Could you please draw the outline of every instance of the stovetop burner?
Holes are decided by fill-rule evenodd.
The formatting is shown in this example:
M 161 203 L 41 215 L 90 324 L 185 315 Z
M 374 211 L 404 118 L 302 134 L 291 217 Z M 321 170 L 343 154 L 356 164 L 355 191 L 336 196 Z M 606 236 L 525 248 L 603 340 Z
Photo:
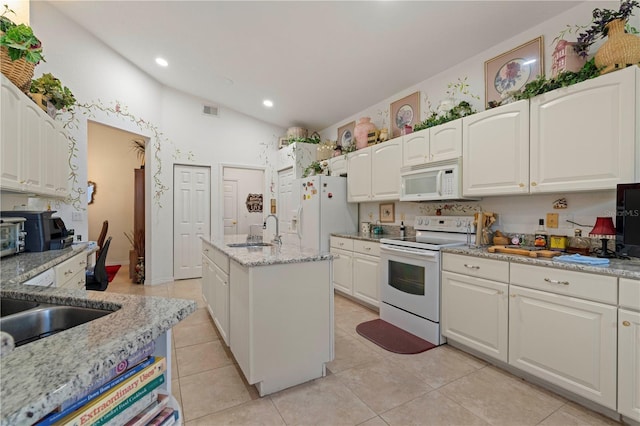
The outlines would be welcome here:
M 450 247 L 463 245 L 466 243 L 473 243 L 473 217 L 467 216 L 417 216 L 413 225 L 417 232 L 415 236 L 388 238 L 381 239 L 381 244 L 430 250 L 439 250 L 443 247 Z

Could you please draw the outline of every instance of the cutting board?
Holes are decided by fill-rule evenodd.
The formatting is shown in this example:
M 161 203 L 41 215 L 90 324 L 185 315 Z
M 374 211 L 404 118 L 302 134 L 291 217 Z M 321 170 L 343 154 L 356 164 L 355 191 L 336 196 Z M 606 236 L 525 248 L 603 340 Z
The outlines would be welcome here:
M 531 257 L 544 257 L 549 258 L 560 255 L 561 253 L 556 251 L 546 250 L 532 250 L 516 248 L 507 247 L 498 245 L 495 245 L 488 248 L 489 253 L 495 253 L 495 252 L 507 254 L 521 255 Z

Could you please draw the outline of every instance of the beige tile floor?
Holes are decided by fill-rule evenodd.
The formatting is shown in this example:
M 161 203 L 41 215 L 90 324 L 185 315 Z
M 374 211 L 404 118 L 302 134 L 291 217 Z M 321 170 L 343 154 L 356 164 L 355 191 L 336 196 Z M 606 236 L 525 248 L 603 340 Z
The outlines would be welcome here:
M 208 425 L 436 425 L 614 425 L 618 423 L 541 388 L 526 382 L 465 353 L 446 345 L 415 355 L 400 355 L 385 351 L 357 334 L 354 327 L 361 322 L 379 317 L 377 313 L 338 295 L 335 299 L 335 360 L 328 365 L 329 373 L 325 378 L 317 379 L 260 399 L 255 388 L 247 383 L 231 353 L 220 337 L 204 306 L 200 279 L 186 280 L 155 286 L 143 286 L 130 283 L 127 269 L 123 266 L 107 291 L 113 292 L 195 299 L 199 305 L 197 311 L 175 327 L 173 333 L 173 393 L 181 405 L 185 426 Z

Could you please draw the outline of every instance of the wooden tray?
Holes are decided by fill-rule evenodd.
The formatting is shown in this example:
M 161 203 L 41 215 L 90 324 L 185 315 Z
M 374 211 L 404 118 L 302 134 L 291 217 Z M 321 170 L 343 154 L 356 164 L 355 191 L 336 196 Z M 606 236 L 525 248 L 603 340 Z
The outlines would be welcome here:
M 488 248 L 488 252 L 493 253 L 497 252 L 507 254 L 521 255 L 531 257 L 544 257 L 549 258 L 563 254 L 557 251 L 545 250 L 531 250 L 518 248 L 514 248 L 497 245 L 495 245 Z

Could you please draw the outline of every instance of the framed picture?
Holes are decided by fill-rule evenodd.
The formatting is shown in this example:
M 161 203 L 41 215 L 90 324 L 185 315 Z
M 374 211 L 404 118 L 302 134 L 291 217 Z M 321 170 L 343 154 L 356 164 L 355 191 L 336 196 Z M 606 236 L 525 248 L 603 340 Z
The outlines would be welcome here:
M 405 133 L 401 132 L 406 124 L 412 127 L 420 121 L 420 92 L 416 92 L 392 103 L 390 107 L 391 113 L 391 120 L 392 138 L 398 137 Z
M 395 221 L 394 206 L 396 205 L 393 203 L 381 203 L 379 207 L 379 217 L 381 223 L 394 223 Z
M 349 147 L 355 140 L 354 133 L 355 125 L 355 121 L 344 125 L 338 128 L 337 145 L 341 147 Z
M 500 102 L 503 98 L 508 96 L 510 92 L 519 91 L 529 82 L 533 80 L 539 75 L 544 74 L 543 35 L 511 50 L 493 58 L 485 62 L 485 104 L 487 108 L 491 107 Z
M 279 138 L 278 147 L 278 149 L 280 149 L 288 145 L 289 145 L 289 141 L 287 137 L 285 136 Z

